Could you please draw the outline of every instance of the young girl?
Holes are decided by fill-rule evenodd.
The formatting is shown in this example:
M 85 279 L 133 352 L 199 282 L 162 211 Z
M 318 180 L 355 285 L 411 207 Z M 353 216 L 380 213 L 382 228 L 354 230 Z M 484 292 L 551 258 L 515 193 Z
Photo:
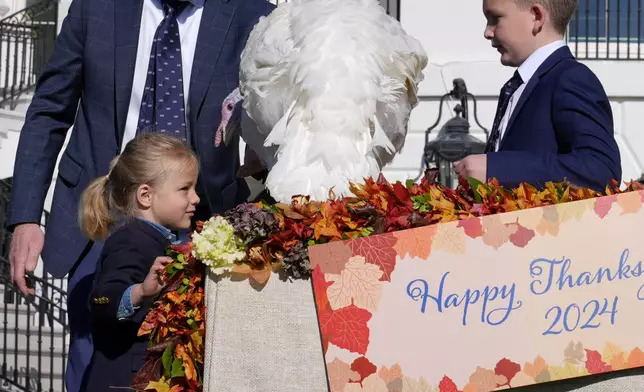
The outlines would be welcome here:
M 147 133 L 129 142 L 122 154 L 114 159 L 109 173 L 90 184 L 83 194 L 79 215 L 81 228 L 88 237 L 96 241 L 104 238 L 112 231 L 105 242 L 98 264 L 92 293 L 89 299 L 93 318 L 92 334 L 94 347 L 93 357 L 82 390 L 94 392 L 113 391 L 113 387 L 132 387 L 132 378 L 143 365 L 147 352 L 147 337 L 137 337 L 137 332 L 155 298 L 163 288 L 160 272 L 171 260 L 163 256 L 167 247 L 175 240 L 172 230 L 185 230 L 190 228 L 192 217 L 199 199 L 195 190 L 198 171 L 197 158 L 187 146 L 175 138 Z

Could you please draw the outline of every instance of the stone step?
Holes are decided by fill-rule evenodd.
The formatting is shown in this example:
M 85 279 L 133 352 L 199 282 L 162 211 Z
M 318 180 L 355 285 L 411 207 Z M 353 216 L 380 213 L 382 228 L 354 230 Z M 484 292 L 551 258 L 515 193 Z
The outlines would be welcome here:
M 62 379 L 65 372 L 66 360 L 63 356 L 51 358 L 44 356 L 39 357 L 36 355 L 28 355 L 25 353 L 20 353 L 11 355 L 0 352 L 0 364 L 4 363 L 7 370 L 7 375 L 14 380 L 19 380 L 19 377 L 26 377 L 28 372 L 33 380 L 39 378 L 42 380 L 51 378 L 63 380 Z M 0 374 L 4 367 L 0 366 Z M 13 369 L 17 369 L 18 376 Z
M 30 329 L 16 328 L 0 316 L 0 386 L 8 385 L 2 382 L 5 380 L 17 387 L 8 391 L 39 391 L 64 392 L 64 386 L 63 382 L 66 364 L 69 335 L 64 333 L 61 328 L 47 328 L 30 325 Z M 20 314 L 18 325 L 27 323 L 26 316 Z M 0 387 L 0 391 L 6 390 Z
M 41 298 L 35 297 L 33 301 L 29 302 L 12 291 L 8 291 L 6 287 L 0 286 L 0 332 L 5 328 L 13 329 L 17 328 L 25 332 L 29 331 L 33 334 L 38 333 L 38 331 L 54 333 L 62 333 L 64 330 L 63 324 L 68 324 L 65 300 L 66 299 L 53 297 L 47 300 Z
M 5 329 L 9 330 L 13 330 L 17 329 L 26 333 L 36 334 L 40 331 L 42 333 L 64 333 L 66 330 L 59 321 L 59 315 L 54 315 L 58 318 L 55 318 L 49 314 L 41 314 L 31 309 L 29 312 L 25 309 L 18 309 L 0 308 L 0 333 Z
M 44 356 L 56 356 L 66 352 L 70 340 L 70 336 L 61 332 L 52 332 L 43 330 L 39 335 L 38 330 L 29 332 L 18 329 L 17 331 L 13 328 L 7 327 L 6 331 L 3 325 L 0 329 L 0 356 L 6 352 L 16 353 L 25 352 L 36 353 L 40 352 Z
M 0 108 L 6 110 L 13 111 L 17 113 L 26 113 L 27 110 L 33 98 L 33 92 L 29 90 L 29 91 L 24 92 L 19 95 L 12 100 L 8 100 L 4 102 L 0 103 Z
M 8 391 L 38 391 L 65 392 L 63 383 L 67 356 L 67 344 L 69 337 L 60 332 L 43 331 L 40 335 L 36 334 L 28 334 L 24 330 L 6 329 L 0 329 L 0 385 L 7 385 L 2 382 L 6 380 L 17 388 Z M 5 390 L 0 387 L 0 392 Z
M 8 391 L 12 392 L 17 391 L 65 392 L 63 381 L 65 379 L 63 374 L 58 372 L 50 373 L 48 369 L 43 369 L 39 373 L 38 368 L 30 367 L 28 372 L 26 367 L 20 367 L 16 369 L 12 364 L 6 364 L 6 368 L 0 365 L 0 392 Z

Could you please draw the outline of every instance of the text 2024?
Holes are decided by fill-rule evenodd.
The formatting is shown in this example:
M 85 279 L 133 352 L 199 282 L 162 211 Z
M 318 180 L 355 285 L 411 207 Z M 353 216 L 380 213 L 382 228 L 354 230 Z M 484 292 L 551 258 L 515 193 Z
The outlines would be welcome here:
M 564 331 L 571 332 L 578 328 L 582 329 L 591 328 L 598 328 L 601 324 L 604 315 L 610 314 L 610 323 L 614 324 L 617 311 L 618 298 L 616 295 L 612 300 L 612 305 L 609 310 L 609 299 L 604 298 L 603 303 L 598 300 L 592 300 L 586 303 L 583 308 L 574 303 L 563 308 L 558 305 L 553 306 L 545 313 L 545 319 L 548 320 L 552 314 L 554 318 L 551 325 L 543 333 L 543 335 L 558 335 Z

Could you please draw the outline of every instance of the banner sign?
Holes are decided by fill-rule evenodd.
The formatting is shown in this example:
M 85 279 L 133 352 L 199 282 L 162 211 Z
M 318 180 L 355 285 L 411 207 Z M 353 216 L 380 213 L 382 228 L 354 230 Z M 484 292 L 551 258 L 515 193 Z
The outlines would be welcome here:
M 644 265 L 644 191 L 640 191 L 436 225 L 310 247 L 309 254 L 314 269 L 313 283 L 330 391 L 489 391 L 644 366 Z

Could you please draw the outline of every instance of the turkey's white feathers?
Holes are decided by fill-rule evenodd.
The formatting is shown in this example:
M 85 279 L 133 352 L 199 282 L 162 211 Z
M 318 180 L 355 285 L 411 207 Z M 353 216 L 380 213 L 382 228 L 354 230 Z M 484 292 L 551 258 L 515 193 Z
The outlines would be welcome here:
M 378 175 L 382 167 L 390 162 L 404 145 L 410 111 L 417 105 L 417 86 L 423 79 L 422 69 L 427 65 L 427 57 L 419 42 L 406 34 L 398 21 L 388 16 L 376 0 L 294 0 L 281 4 L 268 16 L 261 19 L 250 35 L 240 63 L 240 88 L 248 116 L 258 125 L 253 136 L 244 131 L 241 135 L 260 156 L 277 152 L 276 162 L 266 162 L 270 172 L 265 185 L 275 199 L 288 202 L 295 194 L 306 194 L 317 200 L 326 200 L 332 187 L 337 195 L 348 194 L 348 181 L 360 181 L 366 177 Z

